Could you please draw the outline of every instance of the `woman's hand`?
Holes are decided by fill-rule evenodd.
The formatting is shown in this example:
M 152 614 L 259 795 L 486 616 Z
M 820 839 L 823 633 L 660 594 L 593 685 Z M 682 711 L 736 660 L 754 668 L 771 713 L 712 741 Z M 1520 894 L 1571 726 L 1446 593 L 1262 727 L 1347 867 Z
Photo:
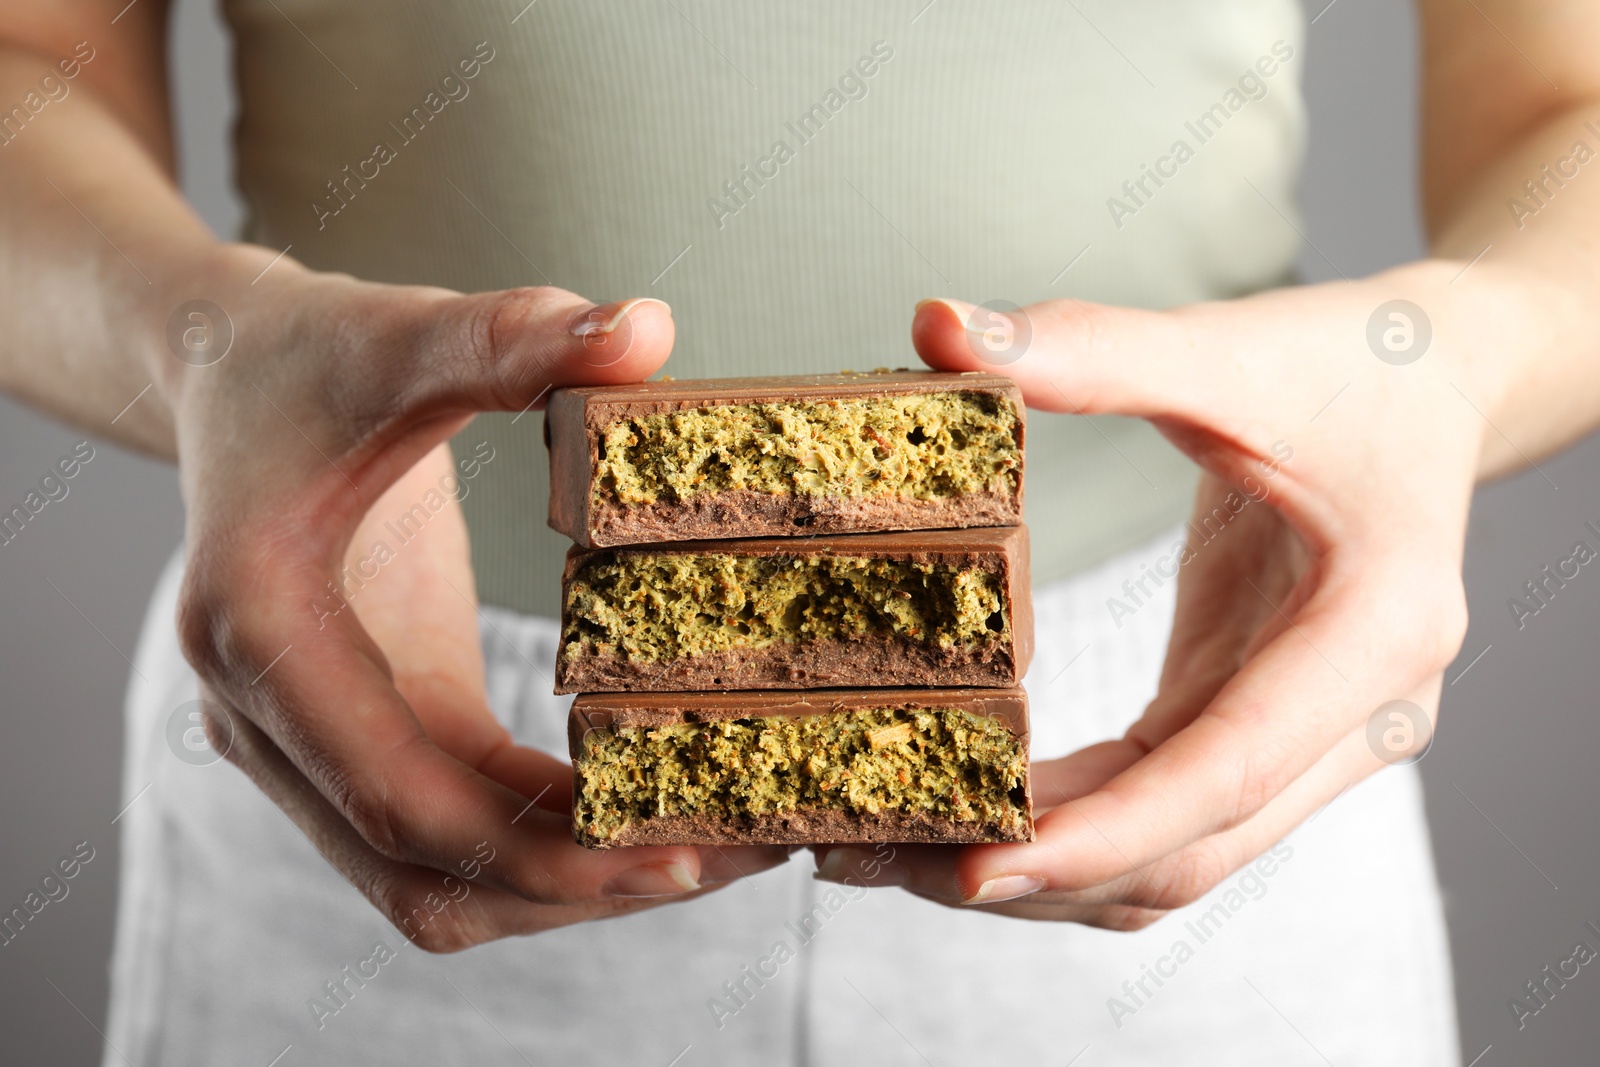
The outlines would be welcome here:
M 1147 417 L 1208 471 L 1198 493 L 1195 528 L 1232 500 L 1258 498 L 1185 556 L 1169 653 L 1156 699 L 1124 738 L 1034 767 L 1039 839 L 1021 845 L 905 849 L 875 878 L 936 898 L 1022 915 L 1132 928 L 1195 899 L 1345 789 L 1395 757 L 1383 738 L 1391 708 L 1380 715 L 1369 746 L 1366 726 L 1383 704 L 1405 699 L 1435 718 L 1442 670 L 1457 651 L 1466 623 L 1460 571 L 1468 503 L 1476 479 L 1523 467 L 1600 424 L 1600 318 L 1593 295 L 1600 284 L 1600 182 L 1578 178 L 1577 162 L 1592 159 L 1600 84 L 1600 11 L 1543 0 L 1501 6 L 1492 25 L 1472 6 L 1423 0 L 1423 205 L 1434 256 L 1362 281 L 1310 286 L 1158 313 L 1055 300 L 1023 311 L 1033 339 L 1019 360 L 1002 364 L 984 344 L 985 327 L 1005 346 L 1005 321 L 957 303 L 921 306 L 912 333 L 923 359 L 939 369 L 997 370 L 1017 377 L 1031 406 L 1057 412 Z M 864 868 L 837 849 L 822 859 L 823 876 Z
M 1079 414 L 1114 413 L 1148 418 L 1205 470 L 1179 579 L 1176 619 L 1157 696 L 1124 737 L 1033 767 L 1038 839 L 1028 844 L 904 849 L 877 880 L 946 902 L 981 906 L 1016 916 L 1134 929 L 1198 898 L 1350 785 L 1403 755 L 1368 745 L 1368 720 L 1388 701 L 1408 700 L 1427 714 L 1410 752 L 1425 743 L 1438 707 L 1441 673 L 1457 652 L 1467 624 L 1460 569 L 1468 507 L 1498 391 L 1501 363 L 1475 356 L 1481 340 L 1453 329 L 1459 295 L 1447 285 L 1462 265 L 1430 262 L 1367 281 L 1291 289 L 1160 313 L 1058 301 L 1028 307 L 1009 325 L 970 305 L 928 301 L 918 311 L 912 334 L 923 359 L 940 370 L 998 370 L 1015 377 L 1033 408 Z M 1367 342 L 1374 311 L 1396 298 L 1432 309 L 1433 336 L 1425 351 L 1403 323 L 1380 314 L 1376 350 Z M 1031 329 L 1031 344 L 1017 361 L 996 367 L 982 335 L 986 325 L 1019 337 Z M 860 868 L 849 850 L 835 849 L 821 862 L 823 876 Z
M 787 850 L 668 847 L 591 852 L 571 840 L 569 761 L 517 746 L 487 708 L 467 538 L 455 497 L 463 481 L 444 443 L 480 410 L 528 411 L 554 386 L 641 381 L 665 361 L 674 338 L 670 312 L 657 300 L 596 307 L 568 292 L 539 288 L 468 296 L 438 289 L 379 285 L 313 272 L 258 247 L 226 246 L 197 270 L 164 281 L 180 329 L 151 320 L 146 358 L 173 415 L 186 506 L 188 558 L 178 620 L 184 649 L 212 699 L 230 711 L 210 713 L 207 731 L 359 889 L 421 947 L 443 951 L 633 909 L 784 862 Z M 400 545 L 383 525 L 419 508 L 421 534 Z

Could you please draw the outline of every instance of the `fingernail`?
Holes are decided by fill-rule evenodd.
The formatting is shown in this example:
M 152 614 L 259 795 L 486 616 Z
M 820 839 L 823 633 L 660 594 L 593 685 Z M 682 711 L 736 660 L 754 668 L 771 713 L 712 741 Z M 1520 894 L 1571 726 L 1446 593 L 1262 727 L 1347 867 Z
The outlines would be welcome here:
M 569 331 L 573 336 L 586 337 L 598 334 L 611 334 L 624 321 L 632 310 L 643 304 L 657 304 L 671 316 L 671 308 L 663 301 L 653 298 L 636 298 L 611 307 L 600 305 L 578 314 L 569 325 Z
M 699 889 L 700 885 L 683 864 L 674 862 L 662 864 L 649 864 L 623 871 L 614 877 L 604 888 L 605 894 L 614 897 L 643 898 L 679 895 Z
M 701 885 L 720 884 L 751 876 L 787 864 L 791 853 L 781 846 L 766 847 L 744 846 L 737 859 L 720 848 L 703 855 L 700 881 Z
M 883 862 L 875 853 L 860 849 L 843 847 L 831 849 L 820 862 L 814 876 L 816 880 L 846 885 L 899 886 L 906 883 L 906 873 L 903 867 Z
M 944 298 L 929 298 L 918 302 L 915 309 L 918 313 L 929 306 L 941 306 L 949 310 L 964 327 L 968 326 L 974 306 L 966 303 Z
M 1046 882 L 1038 877 L 1026 875 L 1012 875 L 990 880 L 983 883 L 976 893 L 961 903 L 970 904 L 992 903 L 1010 900 L 1029 895 L 1045 888 Z

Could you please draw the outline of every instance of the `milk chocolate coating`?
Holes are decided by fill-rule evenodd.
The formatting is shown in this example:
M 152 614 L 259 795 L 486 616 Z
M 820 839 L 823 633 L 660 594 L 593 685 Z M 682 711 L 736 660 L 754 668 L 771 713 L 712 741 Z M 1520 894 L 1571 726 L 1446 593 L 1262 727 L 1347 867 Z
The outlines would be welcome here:
M 864 709 L 956 709 L 1002 721 L 1026 752 L 1029 738 L 1027 699 L 1023 689 L 895 689 L 891 688 L 794 691 L 588 694 L 576 697 L 569 715 L 569 750 L 574 763 L 574 796 L 582 792 L 583 782 L 576 769 L 585 736 L 592 730 L 657 726 L 683 722 L 711 722 L 754 717 L 821 715 Z M 720 844 L 966 843 L 1033 840 L 1031 779 L 1025 777 L 1021 786 L 1028 819 L 1025 835 L 991 824 L 958 821 L 931 813 L 884 811 L 874 814 L 812 808 L 772 815 L 733 819 L 711 815 L 654 817 L 634 823 L 609 840 L 592 839 L 575 820 L 574 839 L 592 849 L 637 845 Z
M 605 429 L 619 419 L 716 406 L 950 392 L 990 393 L 1008 399 L 1016 411 L 1019 460 L 1024 443 L 1024 407 L 1019 388 L 1010 379 L 994 374 L 899 371 L 879 373 L 656 381 L 632 385 L 560 389 L 552 393 L 544 416 L 551 463 L 549 525 L 585 548 L 705 538 L 799 536 L 839 533 L 1013 525 L 1022 521 L 1022 467 L 1018 465 L 1015 493 L 980 492 L 923 501 L 887 493 L 864 496 L 759 492 L 751 490 L 710 491 L 652 504 L 626 505 L 594 492 L 594 479 Z
M 604 554 L 726 554 L 789 557 L 829 556 L 874 558 L 981 568 L 1000 575 L 1009 621 L 1009 641 L 986 642 L 977 646 L 943 648 L 908 638 L 885 635 L 789 642 L 669 660 L 631 660 L 612 654 L 587 653 L 568 657 L 564 644 L 557 657 L 555 693 L 778 689 L 871 686 L 961 686 L 1006 687 L 1019 684 L 1032 658 L 1033 626 L 1026 527 L 1004 527 L 805 538 L 690 542 L 569 551 L 563 576 L 563 633 L 568 628 L 567 605 L 572 579 L 588 561 Z

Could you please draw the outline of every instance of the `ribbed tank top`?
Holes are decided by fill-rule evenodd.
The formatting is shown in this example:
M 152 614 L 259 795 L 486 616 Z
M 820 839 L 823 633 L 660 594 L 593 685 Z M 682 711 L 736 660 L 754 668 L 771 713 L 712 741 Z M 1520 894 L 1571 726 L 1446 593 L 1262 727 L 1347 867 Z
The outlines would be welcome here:
M 935 295 L 1022 305 L 1057 296 L 1156 308 L 1244 293 L 1287 280 L 1296 252 L 1294 189 L 1303 146 L 1302 15 L 1294 0 L 1167 0 L 1161 3 L 974 3 L 958 0 L 768 4 L 722 0 L 364 0 L 227 0 L 240 90 L 237 179 L 247 207 L 246 238 L 284 249 L 311 266 L 383 281 L 436 284 L 467 291 L 553 283 L 598 301 L 649 294 L 673 305 L 678 344 L 665 372 L 681 378 L 916 366 L 908 325 L 917 299 Z M 1030 422 L 1027 508 L 1037 581 L 1061 578 L 1181 519 L 1193 486 L 1193 467 L 1143 422 L 1034 413 Z M 547 468 L 539 416 L 482 415 L 456 441 L 461 454 L 492 452 L 464 499 L 482 600 L 530 613 L 554 613 L 565 540 L 546 528 Z

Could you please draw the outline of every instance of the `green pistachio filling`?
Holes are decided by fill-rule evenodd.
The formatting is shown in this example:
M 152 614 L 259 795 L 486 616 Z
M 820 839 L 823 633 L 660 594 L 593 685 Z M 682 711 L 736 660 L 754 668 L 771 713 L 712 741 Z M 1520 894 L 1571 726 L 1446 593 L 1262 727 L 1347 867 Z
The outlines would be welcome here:
M 701 493 L 732 490 L 855 497 L 889 494 L 920 500 L 936 500 L 986 491 L 1002 494 L 1015 493 L 1023 453 L 1017 443 L 1018 414 L 1009 400 L 989 393 L 957 392 L 720 406 L 622 419 L 607 427 L 601 441 L 594 493 L 597 504 L 608 497 L 627 506 L 677 500 Z
M 974 648 L 990 642 L 1009 641 L 1009 618 L 1000 576 L 980 568 L 857 557 L 603 553 L 594 557 L 572 578 L 567 591 L 562 655 L 609 654 L 631 660 L 653 662 L 726 651 L 763 648 L 781 641 L 835 640 L 887 635 L 945 648 Z
M 583 784 L 577 803 L 577 823 L 592 837 L 607 841 L 631 822 L 665 816 L 755 817 L 818 809 L 868 814 L 900 812 L 1019 830 L 1026 822 L 1023 787 L 1027 756 L 1014 733 L 996 719 L 949 709 L 867 709 L 816 715 L 757 717 L 726 721 L 590 731 L 576 765 Z

